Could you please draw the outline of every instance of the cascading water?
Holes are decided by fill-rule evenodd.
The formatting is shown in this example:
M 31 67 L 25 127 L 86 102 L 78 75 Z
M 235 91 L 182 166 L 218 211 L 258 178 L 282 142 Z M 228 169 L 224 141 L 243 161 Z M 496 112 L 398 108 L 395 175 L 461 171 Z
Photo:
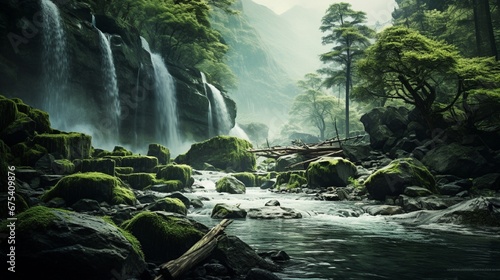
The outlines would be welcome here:
M 217 126 L 216 135 L 225 134 L 232 128 L 232 124 L 226 104 L 223 96 L 219 90 L 213 85 L 209 83 L 206 83 L 210 90 L 214 104 L 212 109 L 215 109 L 216 120 L 217 122 Z
M 43 23 L 42 34 L 43 49 L 42 54 L 44 93 L 45 91 L 44 107 L 48 112 L 51 118 L 51 122 L 53 127 L 61 129 L 67 129 L 68 124 L 64 122 L 70 114 L 70 110 L 68 109 L 69 97 L 66 93 L 66 89 L 68 80 L 69 67 L 66 43 L 65 38 L 65 33 L 58 7 L 51 0 L 41 0 L 41 10 Z
M 232 136 L 240 138 L 245 140 L 250 141 L 249 137 L 248 136 L 244 130 L 236 123 L 234 127 L 229 131 L 229 135 Z
M 202 81 L 204 89 L 205 96 L 207 97 L 208 101 L 208 118 L 207 116 L 208 121 L 209 133 L 209 137 L 211 137 L 215 136 L 215 129 L 213 119 L 212 104 L 211 106 L 210 98 L 208 98 L 208 95 L 206 87 L 207 83 L 206 77 L 204 73 L 203 72 L 199 72 L 201 73 Z
M 162 144 L 167 146 L 174 153 L 179 152 L 182 143 L 179 132 L 178 125 L 178 117 L 177 108 L 176 91 L 173 77 L 170 74 L 162 58 L 159 54 L 151 52 L 149 44 L 145 39 L 141 37 L 142 47 L 150 53 L 154 71 L 155 84 L 154 89 L 156 101 L 156 114 L 157 118 L 156 127 L 156 137 Z
M 110 42 L 110 38 L 98 29 L 100 41 L 100 46 L 102 54 L 102 70 L 104 85 L 106 96 L 105 104 L 109 104 L 109 110 L 105 111 L 106 117 L 105 122 L 110 125 L 107 137 L 109 139 L 114 136 L 118 136 L 119 130 L 120 113 L 121 113 L 117 80 L 116 71 Z

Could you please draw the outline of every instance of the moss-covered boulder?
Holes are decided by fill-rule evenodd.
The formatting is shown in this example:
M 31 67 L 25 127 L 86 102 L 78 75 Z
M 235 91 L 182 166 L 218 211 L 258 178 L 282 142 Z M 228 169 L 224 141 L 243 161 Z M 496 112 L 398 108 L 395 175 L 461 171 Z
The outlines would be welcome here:
M 121 146 L 115 146 L 112 152 L 112 155 L 117 156 L 129 156 L 133 155 L 133 153 L 125 148 Z
M 91 152 L 91 136 L 81 133 L 62 133 L 57 134 L 40 134 L 35 136 L 33 140 L 33 144 L 42 146 L 50 153 L 58 154 L 59 155 L 66 159 L 72 160 L 79 159 L 85 159 L 90 158 Z
M 277 187 L 284 188 L 287 190 L 295 189 L 299 188 L 303 185 L 307 184 L 307 180 L 305 176 L 305 171 L 288 171 L 290 172 L 285 172 L 279 173 L 276 179 L 276 182 L 274 186 L 275 188 Z
M 337 187 L 343 187 L 347 186 L 349 178 L 355 177 L 357 170 L 354 164 L 348 160 L 344 159 L 340 157 L 326 157 L 310 163 L 306 171 L 307 182 L 309 187 L 314 188 L 324 188 L 332 186 Z
M 246 140 L 235 137 L 227 136 L 218 136 L 199 143 L 193 144 L 188 152 L 179 156 L 174 160 L 177 162 L 187 164 L 196 169 L 203 169 L 205 163 L 207 163 L 222 170 L 230 170 L 238 172 L 255 170 L 256 164 L 256 159 L 254 154 L 247 151 L 252 148 L 252 144 Z
M 177 180 L 181 182 L 183 188 L 187 188 L 191 187 L 195 180 L 192 177 L 192 169 L 189 165 L 181 164 L 170 164 L 159 169 L 156 175 L 156 179 L 167 180 Z
M 240 218 L 244 218 L 248 215 L 245 209 L 241 209 L 238 205 L 230 205 L 223 203 L 217 203 L 212 210 L 211 217 L 215 219 L 229 219 Z
M 223 192 L 233 194 L 242 194 L 246 193 L 246 189 L 245 184 L 234 177 L 230 176 L 227 176 L 220 179 L 216 182 L 216 191 L 219 192 Z
M 369 176 L 365 182 L 365 185 L 367 190 L 373 199 L 380 200 L 385 200 L 386 196 L 396 196 L 404 193 L 406 188 L 412 186 L 422 187 L 428 189 L 433 193 L 437 193 L 436 183 L 434 177 L 424 165 L 419 161 L 413 158 L 403 158 L 401 159 L 396 159 L 386 166 L 378 170 Z
M 155 169 L 158 164 L 158 159 L 155 157 L 149 156 L 135 155 L 130 156 L 121 156 L 123 157 L 115 156 L 107 157 L 113 159 L 114 159 L 119 167 L 132 167 L 136 173 L 142 172 L 151 173 L 155 172 Z
M 37 161 L 41 158 L 48 153 L 47 149 L 42 146 L 37 144 L 30 146 L 24 142 L 12 146 L 11 151 L 15 161 L 12 164 L 29 166 L 34 167 Z
M 115 175 L 115 170 L 116 164 L 114 160 L 107 158 L 98 158 L 96 159 L 86 159 L 79 161 L 77 161 L 76 166 L 76 171 L 83 172 L 81 173 L 90 172 L 99 172 L 107 174 L 113 176 Z
M 42 196 L 42 200 L 46 202 L 58 197 L 64 199 L 64 200 L 68 206 L 83 198 L 93 199 L 99 202 L 106 202 L 110 204 L 126 204 L 131 205 L 135 204 L 136 199 L 134 194 L 120 179 L 103 173 L 95 172 L 91 172 L 87 173 L 79 173 L 67 176 L 60 180 L 54 187 L 49 190 Z
M 35 135 L 35 131 L 36 123 L 24 113 L 18 112 L 15 121 L 13 122 L 6 128 L 0 133 L 0 137 L 9 145 L 13 145 L 17 143 L 23 142 Z
M 179 180 L 161 180 L 155 179 L 153 183 L 153 185 L 151 185 L 145 188 L 147 190 L 158 191 L 156 192 L 170 193 L 183 190 L 183 183 Z
M 148 206 L 147 209 L 151 211 L 162 211 L 180 214 L 183 215 L 187 215 L 187 209 L 185 205 L 180 199 L 176 198 L 167 197 L 156 201 Z
M 143 190 L 150 186 L 154 184 L 155 180 L 155 174 L 153 173 L 133 173 L 129 174 L 122 174 L 117 176 L 125 182 L 128 183 L 131 188 L 138 190 Z
M 170 153 L 169 149 L 159 144 L 153 144 L 155 143 L 148 145 L 148 151 L 147 155 L 149 156 L 153 156 L 157 158 L 158 158 L 159 164 L 165 165 L 169 163 L 170 161 Z
M 254 174 L 250 172 L 238 172 L 240 173 L 236 173 L 230 174 L 234 177 L 245 184 L 246 187 L 256 187 L 257 185 L 257 176 Z
M 0 120 L 0 132 L 1 132 L 5 129 L 12 123 L 15 121 L 17 113 L 18 113 L 17 107 L 15 102 L 2 96 L 0 96 L 0 112 L 2 112 L 2 117 Z
M 204 235 L 189 220 L 176 217 L 163 215 L 156 212 L 144 211 L 123 223 L 122 227 L 133 234 L 139 241 L 141 245 L 147 261 L 157 263 L 163 263 L 178 258 L 200 239 Z
M 114 279 L 117 273 L 126 279 L 138 279 L 145 270 L 146 266 L 140 244 L 137 239 L 125 231 L 99 217 L 57 209 L 40 206 L 36 206 L 17 215 L 15 252 L 16 256 L 16 279 L 31 279 L 34 271 L 48 279 L 75 279 L 79 280 L 96 279 Z M 0 223 L 0 235 L 8 235 L 7 222 Z M 10 252 L 5 252 L 6 246 L 2 246 L 0 251 L 4 256 Z

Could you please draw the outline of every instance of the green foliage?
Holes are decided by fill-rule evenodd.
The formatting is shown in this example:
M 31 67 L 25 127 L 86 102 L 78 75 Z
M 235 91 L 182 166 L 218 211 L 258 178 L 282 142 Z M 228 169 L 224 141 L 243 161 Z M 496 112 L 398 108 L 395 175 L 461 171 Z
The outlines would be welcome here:
M 432 114 L 432 106 L 438 97 L 445 103 L 452 105 L 456 98 L 461 93 L 460 88 L 456 88 L 454 94 L 443 92 L 440 87 L 444 80 L 457 82 L 458 78 L 456 71 L 456 67 L 460 57 L 456 48 L 445 43 L 428 38 L 413 30 L 402 27 L 391 27 L 386 29 L 380 34 L 376 43 L 367 49 L 365 58 L 359 61 L 358 66 L 362 82 L 358 90 L 363 91 L 371 95 L 388 99 L 401 99 L 405 102 L 414 105 L 425 117 Z
M 161 53 L 164 58 L 170 62 L 185 65 L 199 66 L 203 72 L 214 71 L 212 79 L 218 84 L 226 84 L 233 87 L 235 81 L 234 76 L 224 64 L 224 57 L 228 50 L 227 45 L 222 40 L 219 32 L 211 28 L 209 21 L 212 5 L 226 12 L 234 13 L 230 7 L 234 0 L 214 1 L 196 0 L 189 1 L 173 0 L 132 0 L 108 1 L 96 0 L 95 6 L 97 11 L 118 18 L 123 25 L 130 25 L 141 31 L 143 37 L 147 39 L 153 51 Z

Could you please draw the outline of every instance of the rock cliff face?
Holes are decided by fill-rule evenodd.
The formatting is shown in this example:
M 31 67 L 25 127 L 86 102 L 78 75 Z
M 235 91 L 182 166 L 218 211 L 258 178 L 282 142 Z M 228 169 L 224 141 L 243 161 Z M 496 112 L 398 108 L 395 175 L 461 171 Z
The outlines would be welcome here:
M 66 76 L 63 94 L 58 94 L 47 86 L 46 78 L 49 74 L 43 64 L 45 32 L 50 26 L 44 22 L 41 0 L 26 0 L 24 1 L 5 1 L 0 4 L 0 33 L 5 40 L 0 41 L 0 92 L 9 97 L 19 97 L 32 106 L 48 111 L 51 116 L 52 125 L 59 129 L 85 132 L 91 134 L 95 143 L 109 141 L 135 148 L 146 148 L 149 143 L 159 142 L 155 128 L 157 122 L 165 122 L 155 112 L 157 101 L 154 94 L 154 74 L 150 53 L 142 47 L 139 31 L 120 27 L 113 18 L 96 14 L 93 21 L 91 7 L 85 2 L 69 0 L 53 1 L 59 9 L 65 34 L 67 68 L 54 72 Z M 188 142 L 199 141 L 209 138 L 208 120 L 209 100 L 206 95 L 199 71 L 189 66 L 181 65 L 167 65 L 176 87 L 176 95 L 181 139 Z M 104 80 L 99 30 L 108 35 L 115 67 L 120 113 L 117 124 L 110 121 L 108 117 L 112 106 L 106 98 L 108 94 L 103 85 Z M 225 102 L 233 123 L 236 116 L 236 104 L 224 94 Z M 111 126 L 119 126 L 112 129 L 117 132 L 110 135 Z

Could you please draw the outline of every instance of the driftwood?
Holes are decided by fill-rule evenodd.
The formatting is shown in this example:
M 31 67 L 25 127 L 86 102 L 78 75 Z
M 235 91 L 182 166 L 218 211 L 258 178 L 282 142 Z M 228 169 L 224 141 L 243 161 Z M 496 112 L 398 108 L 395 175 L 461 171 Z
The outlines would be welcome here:
M 298 145 L 282 147 L 282 146 L 271 147 L 263 149 L 251 149 L 248 151 L 254 153 L 258 156 L 260 156 L 277 159 L 282 156 L 293 154 L 298 154 L 304 157 L 306 159 L 304 161 L 288 166 L 288 168 L 291 168 L 307 164 L 318 159 L 322 157 L 329 156 L 343 156 L 342 143 L 348 140 L 357 140 L 364 137 L 364 135 L 357 136 L 343 139 L 336 138 L 327 140 L 319 143 L 311 144 L 306 144 L 302 143 Z
M 218 239 L 221 235 L 226 227 L 232 223 L 232 220 L 224 219 L 218 225 L 214 227 L 186 252 L 183 255 L 176 259 L 163 264 L 160 267 L 160 275 L 155 278 L 155 280 L 165 280 L 176 279 L 207 258 L 208 258 L 217 245 Z

